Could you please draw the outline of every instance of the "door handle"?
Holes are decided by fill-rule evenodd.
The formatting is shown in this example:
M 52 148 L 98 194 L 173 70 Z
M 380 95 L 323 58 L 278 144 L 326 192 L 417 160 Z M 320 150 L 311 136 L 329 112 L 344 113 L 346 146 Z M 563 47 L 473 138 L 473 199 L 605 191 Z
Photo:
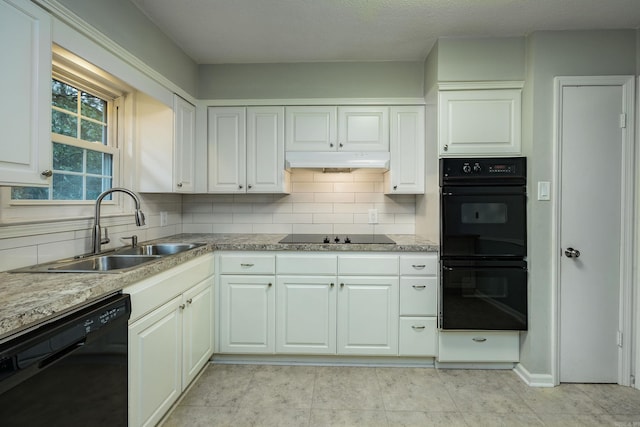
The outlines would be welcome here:
M 580 257 L 580 251 L 575 249 L 571 247 L 568 247 L 564 252 L 566 257 L 571 258 L 576 258 Z

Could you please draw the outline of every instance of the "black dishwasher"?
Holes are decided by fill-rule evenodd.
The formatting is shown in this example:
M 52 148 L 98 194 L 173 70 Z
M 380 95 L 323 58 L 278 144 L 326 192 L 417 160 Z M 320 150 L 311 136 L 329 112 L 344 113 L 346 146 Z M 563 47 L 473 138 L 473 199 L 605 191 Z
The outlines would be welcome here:
M 128 344 L 127 321 L 130 317 L 131 307 L 129 295 L 118 294 L 85 307 L 0 345 L 0 423 L 3 427 L 16 426 L 92 426 L 126 426 L 128 415 L 128 377 L 127 372 Z

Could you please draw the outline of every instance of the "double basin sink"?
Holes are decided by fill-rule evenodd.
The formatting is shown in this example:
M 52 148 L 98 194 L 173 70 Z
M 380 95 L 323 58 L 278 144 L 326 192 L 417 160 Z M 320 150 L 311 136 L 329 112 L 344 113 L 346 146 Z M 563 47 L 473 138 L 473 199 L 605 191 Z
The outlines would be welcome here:
M 145 244 L 120 248 L 110 252 L 101 254 L 81 256 L 70 259 L 66 259 L 45 264 L 41 264 L 16 270 L 13 272 L 49 272 L 53 273 L 76 272 L 99 272 L 103 273 L 124 271 L 164 257 L 184 252 L 205 245 L 205 243 L 157 243 L 153 244 Z

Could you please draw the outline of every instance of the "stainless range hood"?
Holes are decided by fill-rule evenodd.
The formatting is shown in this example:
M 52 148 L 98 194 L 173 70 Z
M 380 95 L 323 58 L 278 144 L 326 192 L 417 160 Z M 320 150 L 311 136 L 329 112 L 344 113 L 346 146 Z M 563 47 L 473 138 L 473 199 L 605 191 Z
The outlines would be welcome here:
M 287 169 L 299 168 L 322 169 L 359 169 L 364 168 L 373 169 L 388 170 L 390 158 L 389 152 L 286 152 L 285 157 L 285 165 Z

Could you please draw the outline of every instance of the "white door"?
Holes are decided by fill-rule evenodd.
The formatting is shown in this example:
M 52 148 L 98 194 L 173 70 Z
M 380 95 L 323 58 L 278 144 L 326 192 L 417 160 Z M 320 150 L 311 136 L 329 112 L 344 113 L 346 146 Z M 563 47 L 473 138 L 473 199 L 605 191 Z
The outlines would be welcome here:
M 284 151 L 284 107 L 247 107 L 247 168 L 246 172 L 247 184 L 247 192 L 275 193 L 283 191 Z
M 245 193 L 246 169 L 246 113 L 244 107 L 208 107 L 208 191 L 223 193 Z
M 213 353 L 213 277 L 209 277 L 184 293 L 182 303 L 185 307 L 183 311 L 183 369 L 182 382 L 183 390 L 192 382 Z
M 621 278 L 624 216 L 623 187 L 632 183 L 632 176 L 625 176 L 624 131 L 621 116 L 624 111 L 624 89 L 622 85 L 578 85 L 562 87 L 560 95 L 562 102 L 560 140 L 561 159 L 560 172 L 560 216 L 559 221 L 560 267 L 560 319 L 559 378 L 561 382 L 619 383 L 619 349 Z
M 397 355 L 398 347 L 398 293 L 399 281 L 397 277 L 339 277 L 337 320 L 338 324 L 337 328 L 338 354 L 371 355 Z
M 222 275 L 220 279 L 220 347 L 222 353 L 273 353 L 275 349 L 275 301 L 274 276 Z
M 175 191 L 180 192 L 193 192 L 195 187 L 195 106 L 178 96 L 174 94 L 174 113 L 175 117 L 174 136 L 175 153 L 174 166 Z
M 350 151 L 354 152 L 365 151 L 389 151 L 389 107 L 373 106 L 368 107 L 362 106 L 354 106 L 352 107 L 338 107 L 338 151 Z
M 280 353 L 319 354 L 336 354 L 336 276 L 279 276 L 277 280 L 277 315 L 276 351 Z

